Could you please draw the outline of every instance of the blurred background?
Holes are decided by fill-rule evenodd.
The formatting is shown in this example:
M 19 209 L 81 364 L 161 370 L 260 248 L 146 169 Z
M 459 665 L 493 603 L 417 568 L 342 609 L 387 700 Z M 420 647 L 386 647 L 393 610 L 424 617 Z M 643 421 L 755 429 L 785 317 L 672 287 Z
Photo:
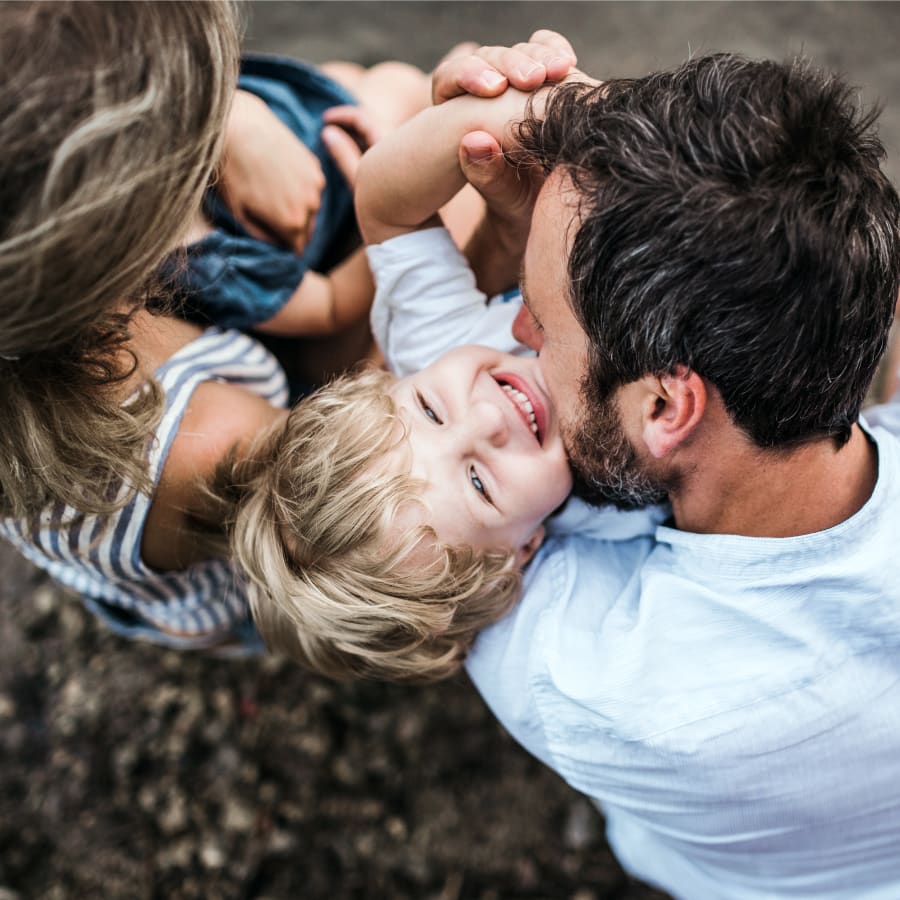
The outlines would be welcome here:
M 93 622 L 73 596 L 57 588 L 2 544 L 0 567 L 0 900 L 19 898 L 483 898 L 637 899 L 663 896 L 626 877 L 604 844 L 602 820 L 590 805 L 521 751 L 494 721 L 465 679 L 429 689 L 330 684 L 274 659 L 225 661 L 121 642 Z M 882 103 L 881 133 L 890 154 L 888 173 L 900 180 L 900 5 L 892 3 L 572 3 L 558 2 L 260 2 L 247 4 L 247 48 L 321 62 L 341 58 L 367 64 L 394 57 L 428 68 L 455 42 L 508 43 L 523 40 L 538 27 L 556 28 L 572 39 L 583 69 L 594 75 L 637 75 L 676 64 L 692 53 L 722 49 L 779 58 L 802 52 L 824 67 L 840 71 L 859 87 L 863 103 Z

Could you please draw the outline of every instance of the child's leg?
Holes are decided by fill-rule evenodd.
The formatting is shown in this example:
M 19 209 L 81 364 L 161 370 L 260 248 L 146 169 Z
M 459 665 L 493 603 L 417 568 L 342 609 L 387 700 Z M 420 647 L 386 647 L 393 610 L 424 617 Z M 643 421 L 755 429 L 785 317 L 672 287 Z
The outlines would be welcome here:
M 351 93 L 375 121 L 383 133 L 392 130 L 431 104 L 431 75 L 406 63 L 396 62 L 384 62 L 366 69 L 354 63 L 342 62 L 328 62 L 319 67 L 322 71 Z M 484 203 L 479 193 L 471 187 L 465 187 L 441 211 L 441 217 L 458 245 L 464 248 L 484 213 Z M 469 41 L 452 47 L 442 59 L 447 59 L 472 53 L 477 45 Z
M 322 64 L 320 69 L 354 95 L 382 133 L 392 130 L 431 104 L 431 76 L 408 64 L 399 62 L 385 62 L 366 69 L 354 63 L 338 61 Z M 477 191 L 467 186 L 440 210 L 445 224 L 459 247 L 465 246 L 484 213 L 484 203 Z M 477 45 L 465 41 L 453 47 L 441 60 L 472 53 Z
M 368 112 L 382 130 L 391 130 L 430 104 L 430 77 L 416 67 L 405 63 L 391 61 L 378 64 L 367 69 L 348 62 L 334 62 L 322 64 L 321 70 L 351 93 Z
M 431 104 L 431 75 L 409 64 L 390 60 L 365 69 L 359 64 L 341 61 L 323 63 L 319 68 L 353 95 L 385 131 L 394 128 Z M 438 62 L 473 53 L 478 47 L 474 42 L 463 42 L 451 48 Z

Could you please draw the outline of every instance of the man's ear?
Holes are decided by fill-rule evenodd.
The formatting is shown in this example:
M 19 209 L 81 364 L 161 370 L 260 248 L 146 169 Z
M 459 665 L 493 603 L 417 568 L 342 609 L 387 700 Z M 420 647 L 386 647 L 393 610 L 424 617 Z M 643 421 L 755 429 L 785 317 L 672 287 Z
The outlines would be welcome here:
M 516 563 L 520 568 L 528 563 L 540 547 L 545 537 L 545 529 L 543 525 L 539 525 L 538 527 L 525 544 L 519 547 L 516 552 Z
M 644 442 L 654 458 L 662 458 L 683 443 L 694 431 L 705 414 L 708 393 L 705 382 L 699 374 L 682 365 L 677 367 L 674 373 L 661 376 L 648 376 L 642 380 L 646 389 L 642 410 Z

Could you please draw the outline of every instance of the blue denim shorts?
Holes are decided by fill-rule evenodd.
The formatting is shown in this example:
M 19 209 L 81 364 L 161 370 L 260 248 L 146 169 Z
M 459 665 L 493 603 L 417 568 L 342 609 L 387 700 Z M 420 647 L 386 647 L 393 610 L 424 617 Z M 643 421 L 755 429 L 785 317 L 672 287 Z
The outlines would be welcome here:
M 184 315 L 191 320 L 244 331 L 273 317 L 297 289 L 307 270 L 321 271 L 324 266 L 333 264 L 336 253 L 355 232 L 352 192 L 321 140 L 322 114 L 329 107 L 357 102 L 341 86 L 311 66 L 281 57 L 244 55 L 238 87 L 262 98 L 276 115 L 319 158 L 326 181 L 313 235 L 301 256 L 287 248 L 252 237 L 232 215 L 213 187 L 204 196 L 204 210 L 215 231 L 188 248 L 186 266 L 177 272 L 177 285 Z

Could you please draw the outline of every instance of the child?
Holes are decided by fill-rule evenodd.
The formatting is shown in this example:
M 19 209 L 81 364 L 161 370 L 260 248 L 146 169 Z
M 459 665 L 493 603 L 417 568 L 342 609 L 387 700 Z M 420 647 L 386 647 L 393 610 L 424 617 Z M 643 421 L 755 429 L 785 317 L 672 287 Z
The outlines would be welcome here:
M 306 220 L 287 241 L 266 231 L 247 210 L 238 219 L 214 185 L 207 191 L 202 209 L 190 231 L 186 265 L 176 272 L 185 315 L 196 322 L 243 330 L 252 329 L 275 335 L 320 337 L 337 333 L 367 318 L 374 290 L 363 250 L 349 255 L 356 233 L 350 187 L 328 152 L 321 132 L 329 110 L 360 102 L 384 132 L 427 105 L 428 79 L 419 69 L 400 63 L 386 63 L 358 72 L 347 64 L 326 64 L 320 69 L 289 59 L 248 54 L 242 59 L 238 102 L 264 104 L 277 118 L 283 131 L 302 142 L 295 152 L 306 152 L 299 160 L 305 176 L 313 182 Z M 352 92 L 325 73 L 332 72 L 352 86 Z
M 226 559 L 212 559 L 188 537 L 195 520 L 206 520 L 206 500 L 200 486 L 229 447 L 240 453 L 248 437 L 285 415 L 286 387 L 283 369 L 261 345 L 244 335 L 150 314 L 146 306 L 166 295 L 154 273 L 180 239 L 217 162 L 236 80 L 238 47 L 235 10 L 229 3 L 129 4 L 22 4 L 12 8 L 0 39 L 3 161 L 5 198 L 0 255 L 3 327 L 0 331 L 0 442 L 0 530 L 25 556 L 86 597 L 86 603 L 119 632 L 181 647 L 204 647 L 249 637 L 247 602 Z
M 487 305 L 467 265 L 434 214 L 462 183 L 456 152 L 463 135 L 478 127 L 499 136 L 524 112 L 527 95 L 509 90 L 500 100 L 483 101 L 468 96 L 420 114 L 366 154 L 358 177 L 357 211 L 378 285 L 372 325 L 389 362 L 403 377 L 377 372 L 343 379 L 306 399 L 229 471 L 220 471 L 220 482 L 238 486 L 231 541 L 234 557 L 248 575 L 253 615 L 266 644 L 323 673 L 337 677 L 354 675 L 404 681 L 432 681 L 456 673 L 477 631 L 504 615 L 519 594 L 521 571 L 543 541 L 546 518 L 564 502 L 572 483 L 559 426 L 535 358 L 503 352 L 515 348 L 509 329 L 518 304 L 497 298 Z M 495 342 L 495 346 L 460 346 L 417 371 L 449 346 L 474 339 Z M 587 525 L 584 508 L 567 511 L 568 528 Z M 646 528 L 646 514 L 625 529 Z

